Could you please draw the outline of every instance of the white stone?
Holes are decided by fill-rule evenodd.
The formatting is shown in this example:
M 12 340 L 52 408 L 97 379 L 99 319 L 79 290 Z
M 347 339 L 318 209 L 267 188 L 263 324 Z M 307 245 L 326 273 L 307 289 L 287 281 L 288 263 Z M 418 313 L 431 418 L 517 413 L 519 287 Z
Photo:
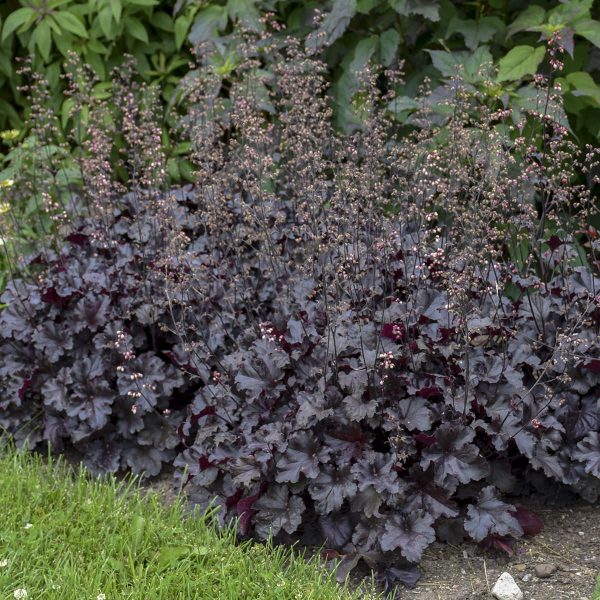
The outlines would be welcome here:
M 493 596 L 498 600 L 523 600 L 523 593 L 518 586 L 512 576 L 509 573 L 505 572 L 500 575 L 492 590 Z

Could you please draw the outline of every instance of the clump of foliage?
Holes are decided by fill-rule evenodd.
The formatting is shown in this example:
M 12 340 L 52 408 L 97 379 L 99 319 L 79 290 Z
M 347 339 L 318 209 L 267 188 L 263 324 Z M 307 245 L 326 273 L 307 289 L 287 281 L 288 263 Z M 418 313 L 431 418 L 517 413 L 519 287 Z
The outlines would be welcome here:
M 167 318 L 163 300 L 153 297 L 156 287 L 144 272 L 153 256 L 152 242 L 148 236 L 154 225 L 148 215 L 140 215 L 129 207 L 138 205 L 146 198 L 130 196 L 120 206 L 120 210 L 108 227 L 115 245 L 108 247 L 97 243 L 99 221 L 91 219 L 80 222 L 76 231 L 69 234 L 58 252 L 47 251 L 35 257 L 35 273 L 42 269 L 44 274 L 34 281 L 20 280 L 10 282 L 2 298 L 8 306 L 0 314 L 2 332 L 0 426 L 13 432 L 16 440 L 34 446 L 39 442 L 50 442 L 54 450 L 62 450 L 66 445 L 80 451 L 86 465 L 94 472 L 112 472 L 128 467 L 136 473 L 159 474 L 163 464 L 172 462 L 176 443 L 175 428 L 180 420 L 190 384 L 164 354 L 175 344 L 160 331 L 160 323 Z
M 578 183 L 578 171 L 594 183 L 598 157 L 591 147 L 580 159 L 560 113 L 562 94 L 550 79 L 535 77 L 533 111 L 490 110 L 482 94 L 457 78 L 435 93 L 424 92 L 405 132 L 388 109 L 400 74 L 364 72 L 354 106 L 362 125 L 347 134 L 334 129 L 323 62 L 294 42 L 264 36 L 237 44 L 241 60 L 233 70 L 225 98 L 210 44 L 201 48 L 202 68 L 186 90 L 190 109 L 181 121 L 181 137 L 191 145 L 197 180 L 194 189 L 170 194 L 151 103 L 140 105 L 124 84 L 119 120 L 98 118 L 83 165 L 84 195 L 56 211 L 61 224 L 55 247 L 33 254 L 24 271 L 33 278 L 14 281 L 2 299 L 10 306 L 0 314 L 1 353 L 12 365 L 0 372 L 4 427 L 36 429 L 30 440 L 64 440 L 76 447 L 95 470 L 127 467 L 153 474 L 174 455 L 183 483 L 196 503 L 221 505 L 223 520 L 238 516 L 240 534 L 325 544 L 341 562 L 341 577 L 361 560 L 380 567 L 397 551 L 407 562 L 382 571 L 387 584 L 416 581 L 411 566 L 433 540 L 470 540 L 511 550 L 511 541 L 539 529 L 539 520 L 501 495 L 524 494 L 543 485 L 562 485 L 592 501 L 600 496 L 598 386 L 600 381 L 598 236 L 591 220 L 597 215 L 589 186 Z M 129 178 L 130 195 L 111 176 L 111 131 L 122 130 L 132 152 L 120 165 Z M 559 71 L 563 48 L 554 37 L 548 47 L 549 60 Z M 63 212 L 75 214 L 74 226 L 62 218 Z M 187 412 L 175 428 L 179 409 Z M 262 70 L 267 55 L 272 71 Z
M 13 432 L 16 440 L 33 446 L 42 440 L 61 450 L 66 446 L 78 452 L 93 472 L 113 472 L 123 468 L 150 475 L 158 475 L 164 462 L 172 462 L 177 442 L 175 430 L 194 383 L 186 380 L 171 358 L 178 340 L 161 329 L 161 322 L 172 320 L 151 267 L 165 243 L 157 209 L 161 201 L 161 181 L 165 176 L 164 160 L 153 154 L 158 135 L 153 113 L 153 96 L 148 89 L 141 95 L 131 82 L 127 69 L 122 69 L 114 87 L 122 111 L 108 120 L 106 111 L 96 105 L 88 123 L 90 139 L 79 175 L 84 189 L 77 191 L 67 186 L 56 203 L 47 191 L 61 172 L 50 159 L 40 171 L 38 182 L 18 177 L 7 190 L 15 198 L 31 195 L 43 205 L 41 226 L 47 228 L 41 243 L 23 245 L 5 253 L 13 277 L 1 299 L 8 307 L 0 313 L 2 326 L 0 426 Z M 111 164 L 115 130 L 121 131 L 131 151 L 119 167 L 126 173 L 131 192 L 123 196 L 123 186 L 111 179 L 115 164 Z M 85 71 L 74 72 L 70 92 L 76 103 L 87 81 Z M 40 136 L 55 128 L 51 115 L 41 113 Z M 10 211 L 17 225 L 20 214 Z
M 579 166 L 560 115 L 561 95 L 542 77 L 536 78 L 537 128 L 506 110 L 487 110 L 480 94 L 454 79 L 441 95 L 424 95 L 411 136 L 401 137 L 384 109 L 394 98 L 380 96 L 374 78 L 366 77 L 360 105 L 364 127 L 348 135 L 337 134 L 330 125 L 322 63 L 292 48 L 268 82 L 270 106 L 280 118 L 274 123 L 245 77 L 257 66 L 252 56 L 229 93 L 232 110 L 221 123 L 219 107 L 207 102 L 194 121 L 208 125 L 192 133 L 201 172 L 200 185 L 208 199 L 202 258 L 185 246 L 176 277 L 166 281 L 168 291 L 182 313 L 176 328 L 188 343 L 189 359 L 204 382 L 179 433 L 188 447 L 175 464 L 188 468 L 186 481 L 200 503 L 218 496 L 225 512 L 239 517 L 241 530 L 284 540 L 298 534 L 336 550 L 348 569 L 362 559 L 372 565 L 384 561 L 386 553 L 396 550 L 413 563 L 435 538 L 459 541 L 465 538 L 510 549 L 510 540 L 535 531 L 538 525 L 527 512 L 499 498 L 501 493 L 525 493 L 548 480 L 568 486 L 593 502 L 600 492 L 597 389 L 599 381 L 597 233 L 589 221 L 596 212 L 588 187 L 574 184 L 577 167 L 586 173 L 598 163 L 592 150 Z M 560 69 L 561 46 L 550 40 L 549 59 Z

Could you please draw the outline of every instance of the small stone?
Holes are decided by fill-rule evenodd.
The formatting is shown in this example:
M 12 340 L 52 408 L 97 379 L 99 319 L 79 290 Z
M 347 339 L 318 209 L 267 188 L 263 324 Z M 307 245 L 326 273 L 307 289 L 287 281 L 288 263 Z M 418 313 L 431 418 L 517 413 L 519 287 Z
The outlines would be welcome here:
M 527 582 L 526 583 L 532 580 L 533 576 L 529 573 L 525 574 L 522 577 L 523 582 Z
M 584 537 L 585 535 L 586 534 L 582 531 L 579 531 L 578 534 L 579 536 Z
M 526 567 L 526 565 L 522 563 L 518 564 L 515 564 L 514 567 L 516 570 L 521 572 L 525 571 Z
M 504 572 L 500 576 L 492 589 L 492 595 L 498 600 L 523 600 L 523 593 L 518 586 L 510 573 Z
M 557 565 L 549 563 L 547 564 L 539 564 L 535 566 L 535 573 L 537 577 L 542 579 L 551 577 L 557 570 Z

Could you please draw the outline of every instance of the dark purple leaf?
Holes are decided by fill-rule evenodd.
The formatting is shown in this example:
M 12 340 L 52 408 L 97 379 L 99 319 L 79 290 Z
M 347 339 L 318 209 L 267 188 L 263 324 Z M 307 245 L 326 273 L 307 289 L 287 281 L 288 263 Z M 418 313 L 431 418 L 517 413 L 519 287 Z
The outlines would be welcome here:
M 473 430 L 450 424 L 443 424 L 436 432 L 436 443 L 424 449 L 422 453 L 421 465 L 425 470 L 431 464 L 434 469 L 434 480 L 437 485 L 453 487 L 455 482 L 465 483 L 481 479 L 487 475 L 488 468 L 477 447 L 470 443 L 475 435 Z
M 432 526 L 434 522 L 432 515 L 422 512 L 398 513 L 388 518 L 385 523 L 385 532 L 380 539 L 381 550 L 388 551 L 398 549 L 405 558 L 412 562 L 418 562 L 421 558 L 423 550 L 435 540 L 435 532 Z
M 589 432 L 584 439 L 577 444 L 577 449 L 573 451 L 572 455 L 573 459 L 583 462 L 585 466 L 586 473 L 589 473 L 596 477 L 600 478 L 600 434 L 596 431 L 592 432 Z
M 295 483 L 299 481 L 301 475 L 304 475 L 310 479 L 316 478 L 320 472 L 320 464 L 328 462 L 329 458 L 327 449 L 319 446 L 314 437 L 309 432 L 301 432 L 290 441 L 287 449 L 277 462 L 277 472 L 275 478 L 277 482 L 281 483 L 288 482 Z
M 257 510 L 256 519 L 256 530 L 258 534 L 262 539 L 266 539 L 271 535 L 276 536 L 282 529 L 290 534 L 294 533 L 300 525 L 302 521 L 302 515 L 305 509 L 304 503 L 300 497 L 293 495 L 291 497 L 287 485 L 281 485 L 273 484 L 268 489 L 252 507 Z
M 327 514 L 339 510 L 346 498 L 350 498 L 356 493 L 357 487 L 350 477 L 349 470 L 341 468 L 335 469 L 325 466 L 321 470 L 317 477 L 312 480 L 308 487 L 311 496 L 315 502 L 315 509 L 320 514 Z
M 354 524 L 349 515 L 335 512 L 329 515 L 321 515 L 319 518 L 319 523 L 326 545 L 330 548 L 341 548 L 351 540 L 354 529 Z
M 474 541 L 480 542 L 490 535 L 522 537 L 524 531 L 515 515 L 516 510 L 514 506 L 505 503 L 497 498 L 495 490 L 491 485 L 481 491 L 477 503 L 468 506 L 464 528 Z

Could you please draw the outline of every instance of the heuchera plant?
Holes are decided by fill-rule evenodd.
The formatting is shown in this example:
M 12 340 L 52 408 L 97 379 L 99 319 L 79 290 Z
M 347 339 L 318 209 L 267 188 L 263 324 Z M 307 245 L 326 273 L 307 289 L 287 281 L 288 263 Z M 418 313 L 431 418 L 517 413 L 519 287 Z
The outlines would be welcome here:
M 152 174 L 163 168 L 153 152 L 152 127 L 139 128 L 132 97 L 123 95 L 123 128 L 141 155 L 130 164 L 132 194 L 116 196 L 107 193 L 103 169 L 110 152 L 109 136 L 95 135 L 87 176 L 87 206 L 57 250 L 46 249 L 30 261 L 27 271 L 39 277 L 14 281 L 2 299 L 10 306 L 0 314 L 2 426 L 35 443 L 69 441 L 96 472 L 126 467 L 153 475 L 172 458 L 194 503 L 219 503 L 223 519 L 237 518 L 240 534 L 325 544 L 342 577 L 361 560 L 381 570 L 386 585 L 417 580 L 412 566 L 434 540 L 470 540 L 510 550 L 512 540 L 539 530 L 540 520 L 505 497 L 526 494 L 547 484 L 564 486 L 593 502 L 600 494 L 598 387 L 600 380 L 598 243 L 591 186 L 596 158 L 592 149 L 578 163 L 565 123 L 556 119 L 561 94 L 541 75 L 535 82 L 540 109 L 528 115 L 484 108 L 477 93 L 456 79 L 434 96 L 425 93 L 407 131 L 399 131 L 390 112 L 397 73 L 385 74 L 390 93 L 382 97 L 374 75 L 367 72 L 357 106 L 365 124 L 348 135 L 333 130 L 322 65 L 291 40 L 286 49 L 274 49 L 267 38 L 239 45 L 245 61 L 236 66 L 224 98 L 209 50 L 201 48 L 206 66 L 191 83 L 181 132 L 193 146 L 198 181 L 194 189 L 163 192 L 152 188 Z M 275 76 L 264 79 L 261 52 L 276 52 Z M 555 69 L 560 69 L 560 52 L 550 43 L 549 53 Z
M 109 226 L 114 245 L 109 250 L 93 241 L 99 223 L 85 218 L 67 238 L 59 252 L 45 251 L 30 267 L 43 270 L 37 281 L 17 280 L 10 283 L 1 300 L 8 305 L 0 314 L 1 339 L 0 348 L 0 425 L 13 432 L 17 442 L 27 441 L 32 446 L 44 440 L 60 451 L 66 446 L 79 452 L 85 463 L 95 473 L 112 472 L 126 468 L 138 473 L 157 476 L 163 464 L 173 462 L 177 441 L 175 430 L 192 385 L 168 356 L 176 350 L 172 336 L 161 331 L 160 324 L 166 318 L 164 302 L 142 270 L 152 258 L 152 245 L 144 233 L 150 225 L 147 215 L 135 214 L 141 200 L 131 195 L 122 199 Z

